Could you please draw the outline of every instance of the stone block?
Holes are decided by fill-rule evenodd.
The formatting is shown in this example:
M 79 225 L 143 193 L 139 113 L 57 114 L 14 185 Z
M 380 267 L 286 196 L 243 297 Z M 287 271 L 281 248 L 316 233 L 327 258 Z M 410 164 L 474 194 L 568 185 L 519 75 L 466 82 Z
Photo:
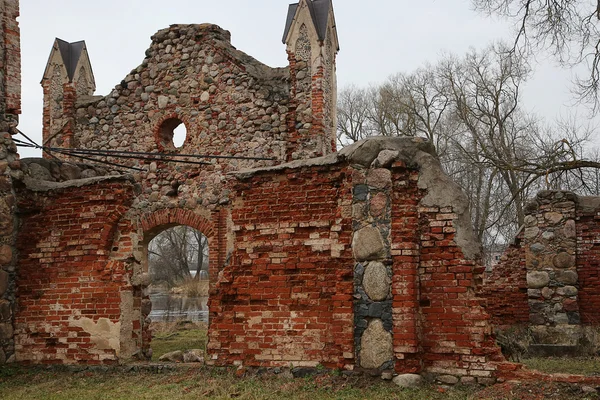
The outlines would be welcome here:
M 414 388 L 419 386 L 423 384 L 423 379 L 420 375 L 414 374 L 402 374 L 397 376 L 392 380 L 394 384 L 402 388 Z
M 553 264 L 556 268 L 560 268 L 565 269 L 574 266 L 575 262 L 575 258 L 566 252 L 562 252 L 558 254 L 553 258 Z
M 455 376 L 451 375 L 441 375 L 437 377 L 436 376 L 436 381 L 437 381 L 444 384 L 453 385 L 457 384 L 459 382 L 459 378 Z
M 7 272 L 0 269 L 0 297 L 1 297 L 5 294 L 8 289 L 9 279 L 9 275 Z
M 556 274 L 556 280 L 561 283 L 568 285 L 573 285 L 577 284 L 578 280 L 578 276 L 577 272 L 569 270 L 565 271 L 561 271 Z
M 3 340 L 9 340 L 13 338 L 13 329 L 12 324 L 8 323 L 1 323 L 0 326 L 0 341 Z
M 393 346 L 391 333 L 385 330 L 382 321 L 378 319 L 375 319 L 370 322 L 368 327 L 364 332 L 361 339 L 360 361 L 361 367 L 369 369 L 375 369 L 380 367 L 387 362 L 393 359 Z
M 388 276 L 387 269 L 381 262 L 371 262 L 366 268 L 363 279 L 363 286 L 365 291 L 371 300 L 376 301 L 382 301 L 386 299 L 389 294 L 391 281 L 390 277 Z
M 11 306 L 10 302 L 6 300 L 0 300 L 0 322 L 6 322 L 10 321 L 12 315 Z
M 13 255 L 11 246 L 5 245 L 1 245 L 0 248 L 0 265 L 6 265 L 11 263 Z
M 526 277 L 528 288 L 534 289 L 538 289 L 547 286 L 550 281 L 550 278 L 548 273 L 544 271 L 529 271 Z
M 366 261 L 382 259 L 386 257 L 387 253 L 383 238 L 380 232 L 376 227 L 368 226 L 355 232 L 352 241 L 352 246 L 354 257 L 357 261 Z

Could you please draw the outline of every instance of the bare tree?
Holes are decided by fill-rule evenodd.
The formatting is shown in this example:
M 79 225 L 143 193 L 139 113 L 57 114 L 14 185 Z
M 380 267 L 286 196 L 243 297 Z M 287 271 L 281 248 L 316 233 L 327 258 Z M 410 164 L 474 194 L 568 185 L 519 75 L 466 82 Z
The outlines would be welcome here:
M 370 136 L 374 126 L 377 134 L 425 137 L 434 143 L 444 168 L 465 190 L 469 196 L 472 219 L 479 239 L 488 247 L 511 238 L 525 219 L 524 204 L 534 191 L 559 185 L 574 188 L 590 187 L 590 169 L 599 168 L 600 164 L 586 155 L 584 149 L 592 131 L 575 124 L 576 119 L 549 127 L 536 117 L 525 112 L 521 106 L 521 87 L 531 73 L 527 63 L 504 45 L 496 44 L 480 52 L 472 50 L 463 57 L 447 56 L 436 66 L 428 66 L 412 74 L 399 74 L 391 77 L 376 90 L 374 100 L 364 102 L 373 108 L 366 115 L 381 115 L 384 121 L 370 124 L 370 131 L 356 133 L 356 137 Z
M 200 232 L 188 226 L 177 226 L 165 230 L 157 235 L 148 245 L 148 249 L 149 271 L 152 277 L 153 283 L 165 283 L 169 286 L 174 286 L 184 281 L 192 278 L 191 271 L 196 271 L 195 278 L 200 279 L 200 270 L 206 270 L 208 266 L 208 245 L 207 238 Z
M 587 77 L 576 80 L 576 87 L 575 92 L 580 100 L 591 103 L 594 113 L 600 111 L 600 104 L 598 94 L 600 79 L 600 31 L 598 27 L 600 19 L 600 0 L 472 0 L 475 9 L 490 15 L 498 15 L 507 17 L 514 22 L 516 30 L 513 51 L 525 56 L 540 49 L 549 50 L 559 61 L 562 65 L 570 67 L 583 64 L 588 70 Z

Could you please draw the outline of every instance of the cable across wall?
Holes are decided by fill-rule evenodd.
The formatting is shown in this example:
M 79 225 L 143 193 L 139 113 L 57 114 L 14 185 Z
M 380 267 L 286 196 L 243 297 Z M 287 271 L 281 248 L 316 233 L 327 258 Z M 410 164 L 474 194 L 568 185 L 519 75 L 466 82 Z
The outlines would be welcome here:
M 194 165 L 210 165 L 211 163 L 199 160 L 206 159 L 225 159 L 238 160 L 261 161 L 277 161 L 278 158 L 238 156 L 199 154 L 189 154 L 157 152 L 124 151 L 118 150 L 105 150 L 74 148 L 65 148 L 40 145 L 18 129 L 19 134 L 23 136 L 26 140 L 12 138 L 18 147 L 40 149 L 54 159 L 59 159 L 56 154 L 64 155 L 90 162 L 106 165 L 117 168 L 140 171 L 146 171 L 141 168 L 108 161 L 95 157 L 110 157 L 120 159 L 132 159 L 150 162 L 161 162 L 176 163 Z

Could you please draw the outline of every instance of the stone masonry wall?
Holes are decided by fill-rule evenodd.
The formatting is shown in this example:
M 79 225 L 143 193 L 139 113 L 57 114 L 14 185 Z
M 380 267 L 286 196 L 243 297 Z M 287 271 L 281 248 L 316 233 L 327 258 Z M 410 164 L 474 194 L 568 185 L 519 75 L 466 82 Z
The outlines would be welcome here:
M 556 191 L 541 191 L 528 206 L 524 229 L 514 245 L 510 247 L 487 280 L 483 292 L 488 300 L 488 309 L 497 325 L 529 324 L 538 344 L 576 346 L 582 334 L 581 326 L 598 326 L 597 308 L 600 304 L 599 248 L 598 244 L 600 197 L 580 197 L 570 192 Z M 525 287 L 528 294 L 522 293 Z
M 17 133 L 18 116 L 21 108 L 20 65 L 20 34 L 17 18 L 19 14 L 19 0 L 0 0 L 0 365 L 14 360 L 13 315 L 16 297 L 14 280 L 16 268 L 16 259 L 14 247 L 16 229 L 18 224 L 15 214 L 15 198 L 12 183 L 12 178 L 20 176 L 18 156 L 12 136 Z

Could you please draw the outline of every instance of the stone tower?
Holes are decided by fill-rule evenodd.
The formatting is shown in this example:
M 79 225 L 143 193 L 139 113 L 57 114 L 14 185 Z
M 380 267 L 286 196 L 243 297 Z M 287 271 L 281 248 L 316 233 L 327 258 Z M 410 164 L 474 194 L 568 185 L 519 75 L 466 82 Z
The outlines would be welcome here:
M 291 99 L 291 110 L 288 120 L 288 130 L 290 134 L 290 150 L 288 154 L 289 160 L 319 156 L 335 151 L 336 143 L 336 67 L 335 61 L 339 46 L 332 2 L 331 0 L 302 0 L 290 5 L 283 38 L 286 48 L 290 65 Z
M 43 145 L 54 147 L 73 147 L 73 132 L 75 104 L 80 100 L 92 96 L 95 90 L 95 82 L 85 42 L 81 41 L 72 43 L 56 38 L 41 82 L 43 89 Z

